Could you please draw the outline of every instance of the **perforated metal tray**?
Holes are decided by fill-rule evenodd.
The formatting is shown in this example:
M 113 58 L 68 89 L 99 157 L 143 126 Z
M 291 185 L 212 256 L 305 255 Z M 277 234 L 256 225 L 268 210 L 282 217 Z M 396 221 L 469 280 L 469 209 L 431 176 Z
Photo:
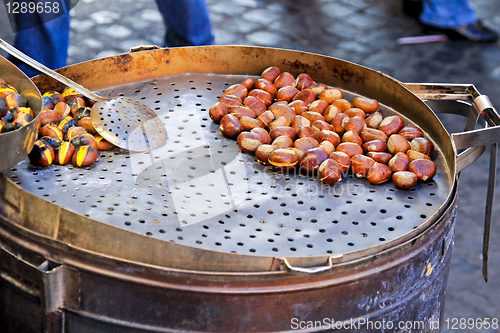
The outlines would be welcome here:
M 438 172 L 433 181 L 419 184 L 409 191 L 397 189 L 392 182 L 371 186 L 368 181 L 350 176 L 333 186 L 323 185 L 318 178 L 297 174 L 282 174 L 256 162 L 253 156 L 240 153 L 235 141 L 223 137 L 208 115 L 208 110 L 229 85 L 240 82 L 248 76 L 201 74 L 184 74 L 150 81 L 129 84 L 104 90 L 102 96 L 125 95 L 139 99 L 153 108 L 167 127 L 168 141 L 164 147 L 148 153 L 132 153 L 117 149 L 101 153 L 98 162 L 84 169 L 68 166 L 32 167 L 27 159 L 3 174 L 25 190 L 72 211 L 113 226 L 166 241 L 203 249 L 252 255 L 293 257 L 357 251 L 392 241 L 429 221 L 447 199 L 453 182 L 449 173 L 439 171 L 447 169 L 439 147 L 436 161 Z M 396 112 L 382 104 L 380 111 L 386 115 Z M 355 95 L 343 90 L 347 99 L 351 100 Z M 411 122 L 403 116 L 407 124 Z

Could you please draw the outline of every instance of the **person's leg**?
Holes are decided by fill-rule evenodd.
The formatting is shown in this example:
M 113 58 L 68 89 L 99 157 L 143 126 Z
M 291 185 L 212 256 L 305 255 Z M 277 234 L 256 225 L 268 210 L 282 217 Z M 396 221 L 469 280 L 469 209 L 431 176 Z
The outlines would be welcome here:
M 475 23 L 477 19 L 474 8 L 468 0 L 423 0 L 422 3 L 423 7 L 419 18 L 422 23 L 441 28 L 456 28 L 456 27 L 469 25 Z
M 451 39 L 464 39 L 476 42 L 494 42 L 498 40 L 498 34 L 490 29 L 483 25 L 481 21 L 477 19 L 475 9 L 469 0 L 422 0 L 423 9 L 419 17 L 420 22 L 432 30 L 438 29 L 445 34 Z
M 14 42 L 14 46 L 22 52 L 50 68 L 55 69 L 66 66 L 69 42 L 70 24 L 70 15 L 68 12 L 52 20 L 49 21 L 45 13 L 38 13 L 36 12 L 32 14 L 26 14 L 15 16 L 17 31 Z M 13 57 L 9 56 L 9 60 L 21 69 L 24 73 L 30 77 L 40 74 L 41 73 Z M 65 0 L 66 7 L 69 11 L 69 0 Z M 36 21 L 38 25 L 32 24 Z
M 175 47 L 180 46 L 189 46 L 210 45 L 214 43 L 214 38 L 211 27 L 208 10 L 205 0 L 156 0 L 157 6 L 163 17 L 167 30 L 165 41 L 165 46 Z

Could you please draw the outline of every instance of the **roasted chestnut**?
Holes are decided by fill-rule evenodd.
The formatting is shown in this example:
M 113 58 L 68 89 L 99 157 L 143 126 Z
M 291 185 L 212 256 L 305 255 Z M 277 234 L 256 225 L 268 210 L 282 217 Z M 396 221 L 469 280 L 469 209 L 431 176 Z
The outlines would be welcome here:
M 401 152 L 397 153 L 389 160 L 388 165 L 392 172 L 405 171 L 406 171 L 410 160 L 406 154 Z
M 314 84 L 314 81 L 311 76 L 306 73 L 300 73 L 297 77 L 294 85 L 298 88 L 296 89 L 302 90 L 311 86 Z
M 361 146 L 363 143 L 362 139 L 361 138 L 357 133 L 352 131 L 348 131 L 347 133 L 346 131 L 342 137 L 342 142 L 352 142 L 357 144 Z
M 312 138 L 316 139 L 318 134 L 313 128 L 309 126 L 304 126 L 306 127 L 302 127 L 297 130 L 299 139 L 300 138 Z
M 245 131 L 249 131 L 253 129 L 258 127 L 262 128 L 265 126 L 262 122 L 262 121 L 258 119 L 245 116 L 243 116 L 240 118 L 239 119 L 242 124 Z
M 325 100 L 328 104 L 332 104 L 335 100 L 341 99 L 343 98 L 343 94 L 341 90 L 337 88 L 329 88 L 324 90 L 319 94 L 318 98 L 322 100 Z
M 363 96 L 358 96 L 353 99 L 352 103 L 353 107 L 355 107 L 361 109 L 365 112 L 368 113 L 372 113 L 378 111 L 379 107 L 379 104 L 377 100 L 368 98 Z
M 341 140 L 338 134 L 335 132 L 331 130 L 321 130 L 318 134 L 316 138 L 318 142 L 328 141 L 330 142 L 336 147 L 340 144 Z
M 272 140 L 273 140 L 282 135 L 285 135 L 289 137 L 294 141 L 296 140 L 298 136 L 297 132 L 294 128 L 287 126 L 277 126 L 272 129 L 269 133 L 269 136 L 270 134 Z
M 268 163 L 272 165 L 275 170 L 286 172 L 295 168 L 299 160 L 299 156 L 296 151 L 289 149 L 276 149 L 270 153 L 268 159 Z
M 78 167 L 85 167 L 90 165 L 96 161 L 97 161 L 98 155 L 97 150 L 91 146 L 85 145 L 77 147 L 72 157 L 72 164 Z
M 368 171 L 376 162 L 376 161 L 369 157 L 364 155 L 359 154 L 351 157 L 351 168 L 355 176 L 359 178 L 363 178 L 366 177 Z
M 53 110 L 57 112 L 60 118 L 62 118 L 68 116 L 72 116 L 72 114 L 70 106 L 64 102 L 60 102 L 55 105 Z
M 60 145 L 54 152 L 55 153 L 54 164 L 64 165 L 70 162 L 75 150 L 74 146 L 69 142 L 65 141 L 62 141 Z
M 350 157 L 355 156 L 353 155 L 363 154 L 363 150 L 362 147 L 355 143 L 349 142 L 344 142 L 340 144 L 336 147 L 336 151 L 340 151 L 345 153 Z
M 65 100 L 66 100 L 74 96 L 79 97 L 83 97 L 83 95 L 77 91 L 72 88 L 69 87 L 65 87 L 61 93 Z
M 85 128 L 87 131 L 88 132 L 94 135 L 98 133 L 97 132 L 95 129 L 91 120 L 91 117 L 84 117 L 78 121 L 78 126 L 81 127 Z
M 291 73 L 287 72 L 281 72 L 276 78 L 273 82 L 277 89 L 279 89 L 285 86 L 293 86 L 295 82 L 295 79 Z
M 92 134 L 86 133 L 82 133 L 72 138 L 70 142 L 72 143 L 75 148 L 88 145 L 95 149 L 97 152 L 98 148 L 98 144 L 96 139 Z
M 366 113 L 362 110 L 359 108 L 352 107 L 352 108 L 345 110 L 344 113 L 348 115 L 350 118 L 358 116 L 364 119 L 366 118 Z
M 72 127 L 77 127 L 78 125 L 78 121 L 75 119 L 69 116 L 60 119 L 58 126 L 64 134 Z
M 79 110 L 78 108 L 74 114 L 74 118 L 78 121 L 85 117 L 90 117 L 91 113 L 91 108 L 89 107 L 80 107 Z
M 237 139 L 237 143 L 239 147 L 243 153 L 254 153 L 254 152 L 260 144 L 261 145 L 260 137 L 257 133 L 247 132 L 243 132 L 238 135 Z
M 366 155 L 367 156 L 375 160 L 376 162 L 384 164 L 388 164 L 388 163 L 393 156 L 391 154 L 384 152 L 379 152 L 369 151 L 371 152 L 367 152 Z
M 55 157 L 53 148 L 45 142 L 41 140 L 37 140 L 34 144 L 33 148 L 28 155 L 31 164 L 44 167 L 51 165 Z
M 433 161 L 425 159 L 417 159 L 412 161 L 411 161 L 408 166 L 408 171 L 415 173 L 420 181 L 426 181 L 430 180 L 435 176 L 437 169 L 435 164 Z
M 252 109 L 257 116 L 261 115 L 265 110 L 266 112 L 266 104 L 260 99 L 256 97 L 252 96 L 248 96 L 243 100 L 243 104 L 251 109 Z
M 227 137 L 232 139 L 236 139 L 238 136 L 243 130 L 243 125 L 234 115 L 230 114 L 228 114 L 223 117 L 220 122 L 220 126 L 219 128 L 223 135 Z
M 244 100 L 247 96 L 248 92 L 247 88 L 243 85 L 241 84 L 237 84 L 230 86 L 224 91 L 222 95 L 233 95 L 239 98 L 241 99 L 239 100 Z
M 69 128 L 65 135 L 65 139 L 68 141 L 71 141 L 74 137 L 80 134 L 87 133 L 88 133 L 86 129 L 82 127 L 73 127 Z
M 260 140 L 262 143 L 263 144 L 270 144 L 272 141 L 272 139 L 268 132 L 263 128 L 257 127 L 250 130 L 250 131 L 259 135 L 260 136 Z
M 418 178 L 416 174 L 412 172 L 408 171 L 396 171 L 392 176 L 392 180 L 396 186 L 397 187 L 403 189 L 409 189 L 415 186 L 418 180 Z
M 322 141 L 324 142 L 319 143 L 319 148 L 323 149 L 327 154 L 328 155 L 336 150 L 335 149 L 334 145 L 331 142 L 327 141 Z
M 317 147 L 318 148 L 313 148 L 306 151 L 299 161 L 299 167 L 301 172 L 307 174 L 314 174 L 317 170 L 319 166 L 322 162 L 328 158 L 328 154 L 321 148 Z
M 292 98 L 292 102 L 289 103 L 289 106 L 293 109 L 297 115 L 303 114 L 301 113 L 308 111 L 308 105 L 302 100 L 293 100 Z
M 257 80 L 256 80 L 254 84 L 255 89 L 260 89 L 265 91 L 269 93 L 273 98 L 276 96 L 277 90 L 276 86 L 271 82 L 265 79 L 261 78 Z
M 408 157 L 410 162 L 417 159 L 426 159 L 431 160 L 431 158 L 429 156 L 424 154 L 420 152 L 415 151 L 410 149 L 410 150 L 407 151 L 406 154 Z
M 282 116 L 286 118 L 289 123 L 291 123 L 293 119 L 296 115 L 295 111 L 285 102 L 278 102 L 269 106 L 268 110 L 271 111 L 276 119 Z
M 72 117 L 76 118 L 76 112 L 81 108 L 86 106 L 85 100 L 82 97 L 72 96 L 66 100 L 66 104 L 70 107 Z
M 302 116 L 298 115 L 296 115 L 293 119 L 291 123 L 291 127 L 297 130 L 300 128 L 305 127 L 309 127 L 311 124 L 311 122 L 306 118 Z
M 276 99 L 279 101 L 283 101 L 290 102 L 294 99 L 293 98 L 299 91 L 296 87 L 292 86 L 285 86 L 281 88 L 276 92 Z
M 344 113 L 340 113 L 332 119 L 331 124 L 333 126 L 333 130 L 340 136 L 344 134 L 345 132 L 345 124 L 349 119 L 349 117 Z
M 369 169 L 367 173 L 367 177 L 368 181 L 372 184 L 380 184 L 387 181 L 391 179 L 392 173 L 390 169 L 387 165 L 380 163 L 375 162 L 375 164 Z
M 382 114 L 378 111 L 371 114 L 367 117 L 365 118 L 365 122 L 367 126 L 367 127 L 376 129 L 379 126 L 383 119 L 384 119 Z
M 293 146 L 293 141 L 289 136 L 285 135 L 282 135 L 277 137 L 272 141 L 272 145 L 274 145 L 278 148 L 288 148 Z
M 9 95 L 5 97 L 5 100 L 9 109 L 10 110 L 19 107 L 26 107 L 27 105 L 27 99 L 22 95 L 18 93 L 14 93 Z
M 273 96 L 267 92 L 263 90 L 259 89 L 252 89 L 248 94 L 248 96 L 252 96 L 257 98 L 263 101 L 267 108 L 272 102 Z
M 404 125 L 402 118 L 398 116 L 390 116 L 385 118 L 379 123 L 378 129 L 385 133 L 388 136 L 398 133 L 403 127 Z
M 235 106 L 242 105 L 242 100 L 238 97 L 234 95 L 221 95 L 220 99 L 219 97 L 219 102 L 223 104 L 225 104 L 230 107 Z
M 365 153 L 370 152 L 386 152 L 388 146 L 386 142 L 381 140 L 372 140 L 364 143 L 362 145 L 363 150 Z
M 58 138 L 49 136 L 44 136 L 39 139 L 40 140 L 50 145 L 54 150 L 55 153 L 55 151 L 64 141 Z
M 95 138 L 97 142 L 98 150 L 100 151 L 104 150 L 108 150 L 114 148 L 115 146 L 111 143 L 106 140 L 101 136 L 100 135 L 96 135 Z
M 328 184 L 334 184 L 341 180 L 342 176 L 343 169 L 335 160 L 328 158 L 322 162 L 318 168 L 318 174 L 319 178 L 323 183 Z
M 312 123 L 317 120 L 321 120 L 323 121 L 325 120 L 322 114 L 317 112 L 309 111 L 307 111 L 300 114 L 301 116 L 307 119 Z
M 42 99 L 42 110 L 53 109 L 55 105 L 53 100 L 48 96 L 43 96 Z
M 269 124 L 268 125 L 269 130 L 271 130 L 276 127 L 281 126 L 290 126 L 290 122 L 288 120 L 285 116 L 280 116 L 274 120 Z
M 325 110 L 323 113 L 323 115 L 325 119 L 326 122 L 331 123 L 334 118 L 340 113 L 339 109 L 335 106 L 333 105 L 329 105 Z
M 294 102 L 296 100 L 300 100 L 304 101 L 306 105 L 308 105 L 314 101 L 316 97 L 313 91 L 307 88 L 306 89 L 299 91 L 293 98 Z
M 356 117 L 349 118 L 345 124 L 344 128 L 346 132 L 348 131 L 352 131 L 357 133 L 358 134 L 360 133 L 365 126 L 365 123 L 364 118 L 358 116 L 354 116 Z
M 63 140 L 63 134 L 62 130 L 57 127 L 56 125 L 52 124 L 48 124 L 40 128 L 39 132 L 39 136 L 53 136 L 61 140 Z
M 408 125 L 404 127 L 397 133 L 405 137 L 410 143 L 414 138 L 419 137 L 423 137 L 424 135 L 423 131 L 419 128 L 415 126 L 411 125 Z
M 352 107 L 351 103 L 345 99 L 341 98 L 333 101 L 331 104 L 335 106 L 339 109 L 339 111 L 343 113 L 346 110 Z
M 303 137 L 298 139 L 293 142 L 293 146 L 305 152 L 313 148 L 315 148 L 319 146 L 319 144 L 317 140 L 311 137 Z
M 410 143 L 410 148 L 411 150 L 419 152 L 431 157 L 433 154 L 434 150 L 434 146 L 431 141 L 424 137 L 415 137 Z
M 267 110 L 257 117 L 257 119 L 261 121 L 265 126 L 269 126 L 270 123 L 275 120 L 274 114 L 271 111 Z
M 323 114 L 325 110 L 328 106 L 327 102 L 323 100 L 315 100 L 309 104 L 308 109 L 310 111 L 317 112 L 321 114 Z
M 311 123 L 311 127 L 318 133 L 324 130 L 333 131 L 333 126 L 325 121 L 320 119 L 316 120 Z
M 393 134 L 389 136 L 387 143 L 387 148 L 390 153 L 394 155 L 399 152 L 403 152 L 404 153 L 408 150 L 410 149 L 410 143 L 402 136 L 398 134 Z
M 247 117 L 254 118 L 257 116 L 256 115 L 253 110 L 248 107 L 241 105 L 240 106 L 236 106 L 230 107 L 229 112 L 229 113 L 233 115 L 237 118 L 239 119 L 244 116 Z
M 274 82 L 277 77 L 281 74 L 281 69 L 275 66 L 272 66 L 267 68 L 262 72 L 261 77 L 271 82 Z
M 330 159 L 334 160 L 341 166 L 342 170 L 342 172 L 346 172 L 349 169 L 350 165 L 350 157 L 345 153 L 340 151 L 337 151 L 330 153 L 329 158 Z
M 256 157 L 259 162 L 264 164 L 268 164 L 268 161 L 269 155 L 275 150 L 279 148 L 274 145 L 268 144 L 260 144 L 256 149 L 254 153 Z
M 247 90 L 248 91 L 252 90 L 254 87 L 254 80 L 251 78 L 245 78 L 241 83 Z
M 373 140 L 379 140 L 387 142 L 386 141 L 388 140 L 388 136 L 383 132 L 379 130 L 372 128 L 366 127 L 360 132 L 360 136 L 364 143 Z

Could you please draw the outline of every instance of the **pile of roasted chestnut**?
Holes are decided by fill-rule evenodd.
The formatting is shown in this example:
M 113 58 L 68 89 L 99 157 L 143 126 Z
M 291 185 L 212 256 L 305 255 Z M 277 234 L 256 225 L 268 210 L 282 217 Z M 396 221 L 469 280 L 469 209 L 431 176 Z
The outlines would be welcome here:
M 302 173 L 311 175 L 316 174 L 323 183 L 333 184 L 341 180 L 343 175 L 350 171 L 357 177 L 362 178 L 366 177 L 371 184 L 380 184 L 391 179 L 398 188 L 409 189 L 416 185 L 418 181 L 428 181 L 436 175 L 436 166 L 432 159 L 434 147 L 431 141 L 427 139 L 421 129 L 412 125 L 405 125 L 402 118 L 396 115 L 384 117 L 379 110 L 379 104 L 377 100 L 359 96 L 347 101 L 340 89 L 315 82 L 307 73 L 302 73 L 295 77 L 289 72 L 283 72 L 277 67 L 269 67 L 263 71 L 259 79 L 248 78 L 239 84 L 228 87 L 209 111 L 210 118 L 219 125 L 223 135 L 236 140 L 242 152 L 255 154 L 257 160 L 264 164 L 269 164 L 276 170 L 287 172 L 298 169 Z
M 67 86 L 62 92 L 53 91 L 45 92 L 42 96 L 42 107 L 38 132 L 38 139 L 29 155 L 30 162 L 34 165 L 46 167 L 51 164 L 65 165 L 71 162 L 74 166 L 81 167 L 89 166 L 97 160 L 99 150 L 107 150 L 115 147 L 98 135 L 92 124 L 90 116 L 92 101 L 86 99 L 80 94 Z
M 16 130 L 17 129 L 28 124 L 36 116 L 33 111 L 29 106 L 26 98 L 22 94 L 18 93 L 17 89 L 1 78 L 0 79 L 0 133 L 4 133 Z

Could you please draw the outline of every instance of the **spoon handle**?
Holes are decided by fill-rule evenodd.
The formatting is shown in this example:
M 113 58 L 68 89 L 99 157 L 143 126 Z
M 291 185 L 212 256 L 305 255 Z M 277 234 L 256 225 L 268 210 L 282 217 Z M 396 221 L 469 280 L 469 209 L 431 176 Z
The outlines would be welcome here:
M 75 82 L 56 72 L 52 70 L 23 53 L 11 45 L 0 38 L 0 47 L 8 53 L 43 73 L 44 73 L 58 81 L 73 89 L 77 91 L 86 97 L 97 102 L 106 100 L 106 99 L 94 93 Z

